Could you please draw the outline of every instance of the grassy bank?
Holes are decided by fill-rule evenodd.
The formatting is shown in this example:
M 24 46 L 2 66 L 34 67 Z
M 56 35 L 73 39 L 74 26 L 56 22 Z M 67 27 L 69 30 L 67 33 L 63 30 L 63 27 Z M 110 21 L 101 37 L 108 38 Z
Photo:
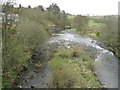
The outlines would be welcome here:
M 95 23 L 93 26 L 89 27 L 89 30 L 87 34 L 88 35 L 94 38 L 96 38 L 100 40 L 106 44 L 106 45 L 109 49 L 110 50 L 113 52 L 114 52 L 115 55 L 120 58 L 119 46 L 120 44 L 118 40 L 119 39 L 118 34 L 118 17 L 116 16 L 104 16 L 106 17 L 101 17 L 101 19 L 102 23 L 93 22 Z M 94 24 L 91 22 L 89 22 L 89 25 Z
M 89 21 L 87 30 L 73 29 L 70 30 L 73 31 L 77 32 L 81 34 L 85 34 L 91 37 L 99 40 L 105 44 L 106 44 L 106 45 L 109 49 L 110 50 L 115 53 L 116 56 L 120 58 L 120 51 L 119 53 L 120 49 L 119 51 L 120 47 L 120 43 L 118 39 L 119 39 L 118 34 L 118 21 L 119 23 L 118 18 L 117 16 L 103 16 L 105 17 L 101 16 L 89 16 Z
M 54 50 L 54 54 L 50 60 L 51 72 L 52 70 L 53 75 L 53 79 L 51 83 L 50 87 L 55 88 L 98 88 L 102 87 L 100 83 L 98 81 L 96 77 L 93 72 L 94 68 L 93 69 L 93 64 L 94 60 L 85 52 L 86 48 L 86 47 L 75 46 L 73 47 L 68 49 L 62 48 L 60 48 L 56 50 Z

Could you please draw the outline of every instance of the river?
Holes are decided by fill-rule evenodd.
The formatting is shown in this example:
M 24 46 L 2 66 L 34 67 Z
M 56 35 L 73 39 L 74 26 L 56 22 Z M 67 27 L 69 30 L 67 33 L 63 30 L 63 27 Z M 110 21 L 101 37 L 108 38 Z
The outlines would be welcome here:
M 95 53 L 94 51 L 91 51 L 95 57 L 94 66 L 94 72 L 103 86 L 103 87 L 108 88 L 118 88 L 118 58 L 116 58 L 112 52 L 104 48 L 99 45 L 98 46 L 98 41 L 91 38 L 87 36 L 78 34 L 74 32 L 68 31 L 63 31 L 63 32 L 56 34 L 52 34 L 53 38 L 52 36 L 47 42 L 47 44 L 55 45 L 53 44 L 55 43 L 59 44 L 57 46 L 53 46 L 54 48 L 58 46 L 65 45 L 68 47 L 70 47 L 70 44 L 75 44 L 84 45 L 90 47 L 91 47 L 92 50 L 94 49 L 99 53 Z M 21 77 L 21 81 L 19 85 L 19 87 L 26 88 L 48 88 L 49 83 L 52 77 L 52 75 L 50 71 L 47 61 L 43 68 L 35 68 L 35 66 L 33 65 L 29 65 L 28 70 L 23 73 Z M 31 75 L 35 77 L 30 79 L 29 78 L 25 78 Z M 35 69 L 41 69 L 37 73 L 33 71 L 37 70 Z M 46 48 L 50 48 L 52 47 L 48 47 Z

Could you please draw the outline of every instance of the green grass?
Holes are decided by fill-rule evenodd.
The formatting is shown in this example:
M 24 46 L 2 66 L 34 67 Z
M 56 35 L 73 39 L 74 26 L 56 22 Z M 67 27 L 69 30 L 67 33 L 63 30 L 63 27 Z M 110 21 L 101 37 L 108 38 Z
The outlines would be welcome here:
M 87 16 L 91 19 L 103 19 L 104 16 Z
M 75 15 L 67 15 L 67 18 L 70 19 L 76 18 L 75 17 Z
M 89 21 L 89 27 L 100 27 L 105 25 L 102 23 L 97 23 L 93 21 Z
M 84 48 L 80 48 L 77 46 L 74 47 L 69 49 L 67 49 L 61 48 L 56 50 L 56 51 L 50 61 L 51 70 L 53 74 L 53 77 L 52 82 L 50 86 L 50 87 L 55 88 L 98 88 L 102 87 L 98 81 L 96 77 L 93 73 L 93 61 L 88 54 L 85 53 Z
M 85 34 L 86 31 L 87 33 L 87 31 L 76 29 L 70 29 L 69 31 L 77 32 L 77 33 L 81 34 Z

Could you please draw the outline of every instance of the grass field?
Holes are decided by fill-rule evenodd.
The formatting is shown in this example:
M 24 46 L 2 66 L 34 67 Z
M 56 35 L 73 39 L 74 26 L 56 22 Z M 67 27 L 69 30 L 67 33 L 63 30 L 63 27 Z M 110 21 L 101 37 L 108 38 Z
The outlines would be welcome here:
M 97 23 L 93 21 L 89 21 L 89 27 L 100 27 L 106 25 L 102 23 Z
M 69 19 L 72 19 L 76 16 L 74 15 L 67 15 L 68 20 Z

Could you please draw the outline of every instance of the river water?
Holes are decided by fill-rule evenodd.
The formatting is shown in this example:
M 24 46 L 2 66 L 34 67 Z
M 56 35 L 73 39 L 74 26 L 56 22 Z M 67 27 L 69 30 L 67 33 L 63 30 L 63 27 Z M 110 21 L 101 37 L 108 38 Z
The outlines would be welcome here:
M 63 45 L 63 44 L 67 46 L 69 49 L 70 44 L 72 43 L 76 44 L 83 45 L 96 49 L 98 53 L 94 53 L 94 51 L 91 51 L 95 54 L 93 55 L 97 55 L 95 60 L 94 63 L 94 70 L 96 71 L 94 71 L 99 80 L 103 86 L 103 87 L 108 88 L 118 88 L 118 60 L 111 51 L 108 50 L 103 48 L 102 47 L 98 45 L 98 41 L 92 39 L 92 38 L 82 35 L 80 35 L 74 32 L 66 31 L 64 31 L 58 34 L 52 34 L 53 36 L 47 43 L 51 44 L 56 43 L 58 43 L 59 45 Z M 20 84 L 21 87 L 29 87 L 33 86 L 37 88 L 47 88 L 47 87 L 45 82 L 49 83 L 48 82 L 52 77 L 51 72 L 50 72 L 48 64 L 47 63 L 45 67 L 42 71 L 42 73 L 35 74 L 35 72 L 32 72 L 36 69 L 32 67 L 34 69 L 33 71 L 30 67 L 30 71 L 29 69 L 24 73 L 22 77 L 23 77 L 24 81 L 23 79 L 22 82 Z M 37 75 L 38 77 L 31 79 L 27 79 L 27 81 L 25 81 L 25 77 L 29 76 L 29 74 L 33 74 L 35 76 Z M 40 76 L 42 75 L 43 77 Z
M 98 45 L 96 40 L 93 40 L 93 39 L 86 36 L 80 35 L 79 35 L 76 33 L 75 33 L 68 31 L 63 31 L 63 33 L 59 34 L 52 34 L 56 36 L 50 39 L 52 40 L 48 42 L 51 42 L 49 43 L 59 42 L 60 40 L 71 41 L 80 45 L 90 46 L 96 49 L 97 49 L 97 50 L 99 53 L 96 58 L 94 63 L 95 73 L 97 76 L 99 80 L 102 84 L 104 87 L 109 88 L 118 88 L 118 59 L 114 56 L 113 52 L 110 51 L 103 48 Z

